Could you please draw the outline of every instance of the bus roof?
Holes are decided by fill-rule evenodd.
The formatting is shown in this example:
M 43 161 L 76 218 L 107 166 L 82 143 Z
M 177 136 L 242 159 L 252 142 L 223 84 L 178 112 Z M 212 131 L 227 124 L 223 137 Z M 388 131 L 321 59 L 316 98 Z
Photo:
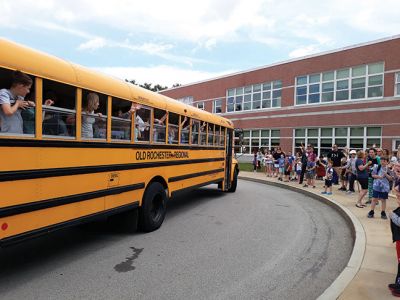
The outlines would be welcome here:
M 0 38 L 0 47 L 1 51 L 0 60 L 0 66 L 8 69 L 19 70 L 38 77 L 52 80 L 116 97 L 134 101 L 144 105 L 147 105 L 208 122 L 227 127 L 233 128 L 233 122 L 220 116 L 207 112 L 165 96 L 148 90 L 116 78 L 101 73 L 79 65 L 71 63 L 59 58 L 18 44 L 4 39 Z

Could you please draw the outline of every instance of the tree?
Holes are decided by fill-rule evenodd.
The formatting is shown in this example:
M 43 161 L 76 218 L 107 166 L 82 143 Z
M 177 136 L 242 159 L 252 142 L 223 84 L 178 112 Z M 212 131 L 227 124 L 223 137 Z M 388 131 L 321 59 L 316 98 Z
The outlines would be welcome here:
M 152 85 L 151 83 L 147 83 L 141 84 L 136 83 L 136 80 L 131 80 L 125 79 L 125 81 L 135 85 L 137 85 L 143 88 L 156 92 L 164 90 L 168 88 L 167 86 L 163 86 L 159 84 L 157 84 L 153 86 Z M 180 84 L 174 84 L 174 88 L 176 86 L 180 86 Z

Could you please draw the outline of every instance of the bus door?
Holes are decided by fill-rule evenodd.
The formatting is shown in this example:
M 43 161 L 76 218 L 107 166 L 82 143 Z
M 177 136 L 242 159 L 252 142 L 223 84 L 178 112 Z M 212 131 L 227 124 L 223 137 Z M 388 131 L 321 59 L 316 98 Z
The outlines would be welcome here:
M 225 172 L 225 190 L 229 189 L 231 185 L 231 181 L 232 163 L 232 156 L 233 134 L 233 130 L 231 129 L 227 129 L 226 148 L 225 146 L 226 151 L 225 158 L 226 156 L 225 167 L 226 165 Z

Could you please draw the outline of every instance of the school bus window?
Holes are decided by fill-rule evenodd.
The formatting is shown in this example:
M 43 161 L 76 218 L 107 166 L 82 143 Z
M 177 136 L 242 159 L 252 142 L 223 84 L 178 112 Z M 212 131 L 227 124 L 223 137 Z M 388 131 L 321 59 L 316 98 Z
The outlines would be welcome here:
M 214 134 L 214 125 L 212 124 L 208 124 L 208 145 L 213 146 Z
M 86 90 L 84 90 L 82 94 L 82 110 L 81 133 L 82 139 L 96 139 L 105 140 L 107 136 L 107 96 L 99 93 Z
M 154 109 L 153 112 L 154 112 L 153 123 L 153 142 L 160 143 L 165 143 L 166 141 L 166 124 L 165 126 L 167 116 L 166 111 L 158 109 Z
M 34 77 L 19 71 L 16 71 L 0 68 L 0 135 L 22 135 L 22 134 L 34 136 L 35 132 L 35 96 Z
M 149 142 L 150 140 L 150 129 L 151 109 L 145 106 L 142 106 L 138 104 L 134 104 L 135 106 L 135 141 L 144 142 Z
M 215 126 L 215 133 L 214 144 L 215 146 L 219 146 L 220 144 L 220 126 L 216 125 Z
M 181 144 L 189 144 L 189 140 L 190 130 L 191 120 L 190 118 L 185 116 L 181 116 Z
M 224 146 L 225 144 L 225 128 L 223 127 L 221 127 L 220 138 L 220 146 Z
M 43 84 L 42 118 L 42 131 L 44 137 L 51 137 L 72 138 L 76 136 L 76 88 L 68 85 L 44 79 Z
M 171 144 L 178 144 L 179 130 L 179 115 L 178 115 L 174 113 L 169 113 L 168 120 L 168 143 Z
M 200 128 L 200 144 L 202 145 L 206 145 L 207 141 L 207 124 L 206 122 L 202 122 Z
M 112 98 L 111 136 L 112 140 L 123 141 L 131 141 L 131 132 L 132 114 L 135 109 L 135 104 L 129 101 L 116 98 Z
M 192 129 L 191 136 L 192 134 L 192 139 L 191 143 L 194 145 L 198 145 L 199 143 L 199 135 L 200 125 L 200 121 L 196 120 L 193 120 L 192 123 Z

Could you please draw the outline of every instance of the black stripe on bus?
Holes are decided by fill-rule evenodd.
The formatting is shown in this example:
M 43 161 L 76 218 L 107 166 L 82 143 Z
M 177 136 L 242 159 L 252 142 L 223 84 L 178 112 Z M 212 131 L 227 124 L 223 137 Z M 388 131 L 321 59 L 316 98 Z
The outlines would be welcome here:
M 218 169 L 202 172 L 195 173 L 178 176 L 169 178 L 168 181 L 169 182 L 174 182 L 188 179 L 192 178 L 199 177 L 203 176 L 217 173 L 224 172 L 224 170 L 225 169 L 221 168 L 219 169 Z
M 142 189 L 145 187 L 145 183 L 139 183 L 137 184 L 129 185 L 125 186 L 112 188 L 91 192 L 60 197 L 51 199 L 44 200 L 28 203 L 0 208 L 0 218 L 5 217 L 11 216 L 19 214 L 31 212 L 39 210 L 51 208 L 68 204 L 80 202 L 96 198 L 113 195 L 135 190 Z
M 139 206 L 139 202 L 134 202 L 119 207 L 99 212 L 89 215 L 67 221 L 26 232 L 20 234 L 5 238 L 0 241 L 0 247 L 8 246 L 14 244 L 18 242 L 22 242 L 28 239 L 32 238 L 55 231 L 61 229 L 78 225 L 102 219 L 107 217 L 137 208 Z
M 128 170 L 149 168 L 158 167 L 200 163 L 224 161 L 224 158 L 208 158 L 206 159 L 180 160 L 181 161 L 163 161 L 143 163 L 122 164 L 91 166 L 74 167 L 31 170 L 11 171 L 0 172 L 0 182 L 8 181 L 21 180 L 44 178 L 60 176 L 78 175 L 95 173 L 119 171 Z
M 197 185 L 191 186 L 177 190 L 176 190 L 171 193 L 171 197 L 173 197 L 182 192 L 186 192 L 202 187 L 210 184 L 223 182 L 224 178 L 219 178 L 214 180 L 202 183 Z
M 137 143 L 133 144 L 117 142 L 112 143 L 102 142 L 82 142 L 66 140 L 67 141 L 53 140 L 44 140 L 22 139 L 16 139 L 0 138 L 0 147 L 38 147 L 69 148 L 117 148 L 140 149 L 170 149 L 193 150 L 222 150 L 226 149 L 222 146 L 213 146 L 191 145 L 184 145 L 158 144 L 159 143 L 151 144 L 143 144 Z

